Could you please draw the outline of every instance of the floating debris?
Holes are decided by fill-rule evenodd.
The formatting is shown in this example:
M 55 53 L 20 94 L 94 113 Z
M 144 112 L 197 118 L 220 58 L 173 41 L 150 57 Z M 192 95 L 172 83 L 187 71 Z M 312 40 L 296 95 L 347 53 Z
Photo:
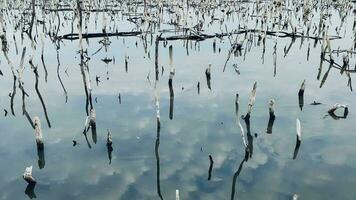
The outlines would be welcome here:
M 100 59 L 106 64 L 108 64 L 113 61 L 111 58 L 107 58 L 107 57 L 103 59 Z
M 309 105 L 321 105 L 323 103 L 319 102 L 314 101 L 314 102 Z
M 346 119 L 348 115 L 349 112 L 348 109 L 347 105 L 338 104 L 338 103 L 333 106 L 333 107 L 328 110 L 328 114 L 334 119 L 336 120 L 341 119 Z M 341 116 L 337 115 L 335 112 L 339 109 L 342 108 L 344 109 L 343 115 Z

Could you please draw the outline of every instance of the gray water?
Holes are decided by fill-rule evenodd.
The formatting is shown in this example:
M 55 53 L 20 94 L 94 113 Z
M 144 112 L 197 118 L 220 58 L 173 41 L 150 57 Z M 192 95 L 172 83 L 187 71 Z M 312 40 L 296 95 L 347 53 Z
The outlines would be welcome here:
M 16 70 L 20 62 L 22 48 L 26 46 L 25 67 L 23 74 L 24 88 L 29 95 L 26 99 L 26 108 L 31 117 L 40 116 L 44 141 L 44 167 L 40 169 L 33 129 L 22 112 L 22 94 L 18 86 L 14 103 L 15 117 L 11 114 L 9 93 L 13 91 L 13 75 L 2 52 L 0 56 L 2 76 L 0 76 L 0 108 L 8 110 L 8 115 L 0 119 L 0 199 L 27 199 L 32 195 L 24 194 L 28 183 L 21 178 L 25 168 L 33 165 L 33 175 L 37 182 L 33 191 L 37 199 L 161 199 L 174 199 L 178 189 L 181 199 L 231 199 L 233 194 L 235 199 L 291 199 L 295 193 L 302 199 L 355 199 L 356 194 L 354 189 L 356 185 L 355 110 L 356 95 L 347 85 L 349 79 L 336 68 L 331 68 L 326 80 L 320 89 L 320 83 L 330 65 L 325 61 L 321 75 L 317 80 L 320 58 L 321 40 L 314 45 L 314 40 L 297 38 L 286 56 L 284 50 L 291 43 L 291 38 L 266 37 L 265 55 L 263 59 L 263 45 L 257 45 L 257 36 L 244 57 L 246 41 L 243 35 L 238 36 L 243 45 L 242 55 L 237 57 L 231 56 L 223 73 L 223 67 L 231 46 L 228 37 L 207 39 L 199 42 L 192 41 L 185 47 L 186 40 L 169 41 L 165 47 L 163 40 L 159 44 L 159 81 L 155 80 L 155 39 L 158 29 L 153 34 L 153 43 L 149 33 L 147 51 L 144 50 L 142 36 L 124 37 L 109 37 L 111 45 L 92 56 L 102 45 L 98 43 L 102 38 L 89 39 L 89 44 L 83 39 L 83 44 L 88 53 L 93 105 L 96 111 L 97 143 L 93 142 L 91 131 L 87 133 L 89 147 L 83 133 L 86 116 L 86 99 L 80 67 L 79 41 L 62 40 L 58 53 L 60 62 L 59 73 L 68 95 L 67 100 L 57 75 L 57 50 L 48 35 L 44 35 L 44 59 L 48 72 L 48 81 L 45 83 L 45 74 L 41 61 L 42 44 L 38 35 L 35 52 L 31 48 L 31 42 L 26 34 L 21 45 L 21 31 L 15 31 L 9 19 L 15 15 L 16 11 L 5 13 L 6 34 L 9 45 L 9 56 Z M 254 82 L 257 82 L 257 96 L 251 115 L 251 133 L 253 137 L 253 156 L 244 163 L 234 185 L 234 176 L 245 157 L 245 149 L 235 117 L 235 97 L 238 92 L 240 99 L 240 115 L 246 114 L 249 96 Z M 353 45 L 353 3 L 340 32 L 341 39 L 331 40 L 331 49 L 350 49 Z M 173 82 L 174 96 L 173 119 L 169 118 L 170 97 L 168 83 L 170 69 L 168 48 L 171 44 L 173 48 L 173 64 L 175 71 Z M 38 67 L 39 88 L 45 103 L 52 127 L 48 127 L 40 101 L 35 90 L 35 76 L 28 62 L 34 52 L 33 64 Z M 336 103 L 346 104 L 350 112 L 345 119 L 335 120 L 326 113 Z M 136 27 L 119 14 L 112 21 L 108 18 L 108 28 L 117 23 L 119 31 L 131 31 Z M 270 99 L 276 100 L 273 134 L 265 133 L 269 117 L 268 104 Z M 331 8 L 329 35 L 338 35 L 334 29 L 341 23 L 336 9 Z M 296 118 L 301 120 L 302 140 L 297 157 L 292 159 L 296 143 Z M 98 26 L 93 25 L 96 14 L 92 13 L 88 32 L 100 32 L 103 25 L 102 13 L 98 13 Z M 228 19 L 217 9 L 217 17 L 225 20 L 229 31 L 233 31 L 239 15 L 234 13 L 234 19 Z M 157 139 L 155 94 L 159 95 L 161 128 Z M 64 20 L 64 12 L 58 12 L 63 23 L 58 35 L 70 33 L 71 20 Z M 303 80 L 306 80 L 303 110 L 298 105 L 298 91 Z M 108 129 L 112 133 L 113 143 L 112 159 L 110 163 L 106 143 Z M 204 21 L 205 33 L 221 33 L 219 21 L 210 26 Z M 207 85 L 205 70 L 211 63 L 211 91 Z M 277 40 L 276 72 L 274 75 L 273 48 Z M 343 53 L 334 53 L 335 62 L 342 64 Z M 214 160 L 210 181 L 208 175 L 210 164 L 209 154 Z M 246 18 L 248 27 L 255 27 L 255 18 Z M 314 21 L 318 22 L 319 10 L 313 10 Z M 36 35 L 43 34 L 41 25 L 37 25 Z M 107 57 L 116 60 L 107 64 L 101 60 Z M 350 54 L 350 67 L 354 68 L 354 55 Z M 17 38 L 18 54 L 12 37 L 13 33 Z M 128 71 L 125 70 L 125 56 L 128 56 Z M 173 27 L 163 23 L 159 30 Z M 95 77 L 100 75 L 100 82 L 97 87 Z M 164 13 L 166 21 L 174 17 Z M 212 51 L 214 39 L 216 43 L 216 52 Z M 310 105 L 313 101 L 321 102 L 321 105 Z M 196 15 L 192 19 L 187 25 L 194 24 Z M 245 120 L 241 119 L 242 124 L 246 134 Z M 233 64 L 237 65 L 240 74 L 235 71 Z M 306 55 L 310 44 L 309 61 Z M 56 14 L 47 18 L 56 20 Z M 200 81 L 200 94 L 196 87 Z M 173 35 L 176 33 L 167 33 L 163 36 Z M 79 144 L 73 146 L 73 139 Z M 246 2 L 245 7 L 253 5 Z M 38 15 L 40 20 L 43 13 Z M 120 93 L 121 105 L 118 98 Z

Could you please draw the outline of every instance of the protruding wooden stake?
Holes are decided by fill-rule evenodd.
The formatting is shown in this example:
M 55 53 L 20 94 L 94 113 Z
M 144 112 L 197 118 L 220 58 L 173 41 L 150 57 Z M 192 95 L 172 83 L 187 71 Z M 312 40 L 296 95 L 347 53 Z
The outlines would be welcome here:
M 299 101 L 299 106 L 301 110 L 302 110 L 304 103 L 304 96 L 305 84 L 305 80 L 304 80 L 301 85 L 300 89 L 298 93 Z
M 270 134 L 272 133 L 273 124 L 275 119 L 274 108 L 275 101 L 272 98 L 269 102 L 269 119 L 268 123 L 267 130 L 266 132 Z
M 24 180 L 25 180 L 29 183 L 34 183 L 36 182 L 32 175 L 32 166 L 28 167 L 27 166 L 23 175 Z
M 107 145 L 106 143 L 108 153 L 109 163 L 110 164 L 111 164 L 112 156 L 113 147 L 112 146 L 112 136 L 109 130 L 108 129 L 107 140 Z
M 33 122 L 34 120 L 35 133 L 35 137 L 38 149 L 39 148 L 43 148 L 43 139 L 41 127 L 41 123 L 39 117 L 35 116 L 37 117 L 34 117 Z
M 210 90 L 211 90 L 211 64 L 209 64 L 209 65 L 205 72 L 206 77 L 207 81 L 207 85 Z
M 90 110 L 90 119 L 89 124 L 91 128 L 92 132 L 92 139 L 95 144 L 97 143 L 96 125 L 96 113 L 94 108 Z
M 293 160 L 296 159 L 299 149 L 301 142 L 301 126 L 300 121 L 297 117 L 296 122 L 296 136 L 297 134 L 296 144 L 293 156 Z

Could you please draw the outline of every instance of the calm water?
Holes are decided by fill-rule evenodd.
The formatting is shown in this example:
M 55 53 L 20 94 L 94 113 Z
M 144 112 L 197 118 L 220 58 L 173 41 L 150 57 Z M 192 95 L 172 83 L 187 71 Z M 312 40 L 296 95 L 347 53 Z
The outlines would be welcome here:
M 174 199 L 176 190 L 180 190 L 180 199 L 231 199 L 232 193 L 235 199 L 292 199 L 293 194 L 298 194 L 301 199 L 355 199 L 356 174 L 355 121 L 355 108 L 356 96 L 347 85 L 349 79 L 336 68 L 331 68 L 325 84 L 320 88 L 320 83 L 330 64 L 324 62 L 321 78 L 317 81 L 321 40 L 314 45 L 314 40 L 297 38 L 286 57 L 284 49 L 289 47 L 292 38 L 278 38 L 267 35 L 265 55 L 263 60 L 263 45 L 258 46 L 256 36 L 250 50 L 245 56 L 231 57 L 224 73 L 223 67 L 231 46 L 228 37 L 189 42 L 187 56 L 186 40 L 169 41 L 165 48 L 163 40 L 159 44 L 159 81 L 155 81 L 155 44 L 149 33 L 146 53 L 142 37 L 110 37 L 110 46 L 93 55 L 102 45 L 98 42 L 103 38 L 90 39 L 89 44 L 83 39 L 84 48 L 88 50 L 93 103 L 96 112 L 97 144 L 93 142 L 91 131 L 87 133 L 90 149 L 82 132 L 86 116 L 86 99 L 81 72 L 78 40 L 71 41 L 63 40 L 58 51 L 60 63 L 59 74 L 68 94 L 67 100 L 57 76 L 57 50 L 48 35 L 44 36 L 44 59 L 48 72 L 48 81 L 45 82 L 44 70 L 41 62 L 41 43 L 42 25 L 38 24 L 33 34 L 38 36 L 33 60 L 34 66 L 38 65 L 39 89 L 44 100 L 52 127 L 48 127 L 40 101 L 35 90 L 35 76 L 28 63 L 32 54 L 31 43 L 26 34 L 22 45 L 20 31 L 15 31 L 10 20 L 17 12 L 10 9 L 3 12 L 9 46 L 9 56 L 16 70 L 20 62 L 22 48 L 26 46 L 25 67 L 23 74 L 24 87 L 29 96 L 26 100 L 26 108 L 31 117 L 40 116 L 45 146 L 44 151 L 45 166 L 40 170 L 33 129 L 22 112 L 22 95 L 18 86 L 14 103 L 15 117 L 11 114 L 9 93 L 13 91 L 13 75 L 2 52 L 0 68 L 3 74 L 0 78 L 0 108 L 9 112 L 0 122 L 0 199 L 28 199 L 32 194 L 25 194 L 27 184 L 22 178 L 25 167 L 33 165 L 33 175 L 37 182 L 33 192 L 38 199 L 160 199 L 158 188 L 163 199 Z M 244 162 L 233 189 L 233 178 L 244 158 L 245 150 L 235 116 L 235 94 L 240 94 L 240 115 L 246 113 L 250 93 L 255 80 L 257 84 L 256 101 L 251 114 L 251 133 L 253 137 L 253 157 Z M 352 4 L 340 32 L 341 39 L 331 41 L 331 49 L 350 49 L 354 43 Z M 230 32 L 239 21 L 250 28 L 254 28 L 256 18 L 241 18 L 241 14 L 235 13 L 228 19 L 218 8 L 214 16 L 225 21 Z M 173 120 L 169 119 L 170 97 L 168 83 L 170 67 L 168 46 L 173 45 L 173 64 L 176 73 L 173 79 L 174 95 Z M 119 31 L 133 31 L 136 26 L 119 13 L 112 21 L 106 14 L 107 32 L 116 24 Z M 346 119 L 335 120 L 326 114 L 335 103 L 348 104 L 349 114 Z M 103 25 L 103 13 L 92 13 L 87 32 L 101 32 Z M 276 118 L 272 134 L 265 134 L 269 117 L 268 106 L 269 99 L 275 99 Z M 330 8 L 328 21 L 330 25 L 329 36 L 338 35 L 334 29 L 340 24 L 340 17 L 336 9 Z M 72 12 L 59 12 L 62 24 L 58 35 L 70 33 Z M 302 140 L 297 158 L 293 161 L 293 154 L 296 142 L 296 118 L 300 118 L 302 130 Z M 159 142 L 157 146 L 155 91 L 160 97 L 161 128 Z M 221 33 L 220 22 L 207 20 L 204 24 L 205 33 Z M 298 91 L 303 80 L 306 80 L 303 110 L 298 107 Z M 112 159 L 110 164 L 106 142 L 108 129 L 112 133 L 113 143 Z M 173 27 L 164 23 L 175 17 L 164 12 L 162 26 L 153 33 L 154 41 L 157 31 Z M 205 70 L 211 63 L 211 91 L 206 85 Z M 44 19 L 48 28 L 50 20 L 55 20 L 51 26 L 57 25 L 56 13 L 52 13 Z M 191 27 L 195 24 L 197 17 L 192 9 L 187 24 Z M 273 49 L 277 40 L 276 74 L 274 76 Z M 319 22 L 319 10 L 312 10 L 314 24 Z M 209 154 L 214 160 L 210 181 L 208 175 L 210 164 Z M 334 53 L 335 62 L 342 64 L 342 55 Z M 242 55 L 247 41 L 242 34 L 239 39 L 243 45 Z M 106 65 L 102 60 L 107 57 L 116 59 Z M 350 66 L 354 69 L 355 59 L 351 53 Z M 18 50 L 16 55 L 13 33 L 16 37 Z M 314 101 L 323 102 L 320 106 L 309 105 Z M 125 70 L 125 56 L 128 56 L 128 71 Z M 298 19 L 291 17 L 292 23 L 299 24 Z M 252 8 L 254 4 L 245 3 L 245 8 Z M 237 64 L 240 74 L 236 73 L 233 64 Z M 214 39 L 216 43 L 216 52 L 212 51 Z M 95 83 L 96 76 L 100 76 L 100 84 Z M 72 146 L 72 140 L 79 142 L 76 146 Z M 306 55 L 310 44 L 309 61 Z M 196 88 L 200 81 L 200 95 Z M 42 20 L 43 13 L 39 13 L 38 18 Z M 168 37 L 176 33 L 164 33 Z M 307 29 L 299 26 L 300 31 Z M 288 12 L 282 12 L 285 18 Z M 98 23 L 95 27 L 95 16 Z M 241 123 L 246 131 L 242 118 Z M 121 105 L 118 98 L 120 93 Z

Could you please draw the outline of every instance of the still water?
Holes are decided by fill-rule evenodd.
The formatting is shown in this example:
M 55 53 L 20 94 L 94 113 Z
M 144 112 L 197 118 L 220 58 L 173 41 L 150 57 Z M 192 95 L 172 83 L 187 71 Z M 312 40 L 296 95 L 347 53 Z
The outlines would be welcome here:
M 297 38 L 286 55 L 291 39 L 266 36 L 265 52 L 262 44 L 258 45 L 256 35 L 249 48 L 243 34 L 238 39 L 242 45 L 242 55 L 230 57 L 224 73 L 223 68 L 231 46 L 228 37 L 206 39 L 198 42 L 184 40 L 160 41 L 158 45 L 158 60 L 159 80 L 155 80 L 155 39 L 160 30 L 172 28 L 170 24 L 162 22 L 161 26 L 147 36 L 147 43 L 139 36 L 106 38 L 112 43 L 105 48 L 100 42 L 103 38 L 83 39 L 83 45 L 91 59 L 87 62 L 93 102 L 96 113 L 97 142 L 89 129 L 86 138 L 83 133 L 86 116 L 86 98 L 80 64 L 79 41 L 62 40 L 58 51 L 50 37 L 42 32 L 42 25 L 37 23 L 35 32 L 37 38 L 35 51 L 31 47 L 31 41 L 27 35 L 21 40 L 21 30 L 14 31 L 14 25 L 10 19 L 18 12 L 9 8 L 3 10 L 10 57 L 16 72 L 20 63 L 22 48 L 27 47 L 22 80 L 26 91 L 26 109 L 31 117 L 40 116 L 44 142 L 43 156 L 38 154 L 32 126 L 22 113 L 22 95 L 19 87 L 14 98 L 14 116 L 11 112 L 10 101 L 14 82 L 11 69 L 2 52 L 0 68 L 3 74 L 0 78 L 0 107 L 9 113 L 0 119 L 0 199 L 98 199 L 174 199 L 178 189 L 181 199 L 292 199 L 295 193 L 302 199 L 355 199 L 356 188 L 355 108 L 356 96 L 347 85 L 349 79 L 336 68 L 331 68 L 321 89 L 320 84 L 330 65 L 325 61 L 319 80 L 317 80 L 322 41 Z M 257 93 L 250 119 L 251 133 L 253 140 L 253 155 L 244 163 L 245 148 L 235 116 L 235 97 L 238 92 L 240 100 L 240 116 L 246 113 L 253 82 L 257 82 Z M 118 31 L 130 31 L 138 29 L 135 25 L 126 20 L 127 16 L 120 12 L 110 19 L 109 14 L 90 13 L 87 32 L 101 32 L 103 24 L 107 24 L 107 33 L 116 24 Z M 218 33 L 235 30 L 234 25 L 241 21 L 249 28 L 255 28 L 255 17 L 243 17 L 238 12 L 227 18 L 218 6 L 214 17 L 227 21 L 210 23 L 210 19 L 204 22 L 204 33 Z M 331 49 L 350 49 L 353 45 L 353 14 L 350 8 L 340 32 L 341 39 L 331 40 Z M 348 116 L 344 119 L 335 120 L 326 113 L 335 103 L 346 104 L 349 110 Z M 28 63 L 33 53 L 33 65 L 38 67 L 39 80 L 38 88 L 41 93 L 47 110 L 51 128 L 47 124 L 42 105 L 35 89 L 35 74 Z M 58 35 L 70 34 L 73 12 L 58 12 L 61 25 Z M 329 8 L 329 36 L 336 35 L 335 27 L 339 27 L 340 17 L 336 8 Z M 275 118 L 272 135 L 266 133 L 269 116 L 268 103 L 271 98 L 275 100 Z M 31 166 L 37 183 L 32 191 L 22 177 L 25 167 Z M 302 139 L 297 158 L 292 159 L 296 143 L 296 118 L 301 122 Z M 176 69 L 173 79 L 174 101 L 170 120 L 170 93 L 168 82 L 171 67 Z M 57 22 L 56 13 L 41 13 L 37 15 L 48 27 L 51 20 L 54 27 Z M 301 84 L 305 79 L 304 108 L 299 108 L 298 93 Z M 191 27 L 198 20 L 193 7 L 186 23 Z M 160 129 L 157 134 L 156 107 L 155 100 L 159 97 Z M 205 71 L 211 63 L 211 89 L 208 88 Z M 110 160 L 107 145 L 108 130 L 112 136 L 112 150 Z M 47 83 L 41 60 L 42 46 L 44 50 L 44 59 L 48 72 Z M 319 9 L 312 10 L 312 22 L 319 22 Z M 342 64 L 343 53 L 334 53 L 335 62 Z M 175 17 L 165 10 L 163 21 L 167 22 Z M 349 68 L 354 69 L 355 59 L 351 52 Z M 181 35 L 181 32 L 169 32 L 162 36 Z M 12 36 L 16 36 L 18 50 L 17 54 Z M 169 48 L 172 44 L 172 61 L 169 60 Z M 243 6 L 253 8 L 254 4 L 246 2 Z M 105 58 L 114 59 L 107 63 L 103 62 Z M 319 105 L 311 105 L 314 101 L 323 103 Z M 244 120 L 240 119 L 243 127 L 246 131 Z M 58 76 L 67 93 L 66 97 Z M 214 162 L 211 166 L 209 154 Z M 297 24 L 297 18 L 290 19 Z M 275 66 L 273 56 L 277 55 Z M 200 86 L 199 94 L 197 87 L 198 82 Z M 307 28 L 297 27 L 301 31 Z M 75 34 L 78 28 L 74 25 Z M 97 85 L 96 76 L 100 81 Z

